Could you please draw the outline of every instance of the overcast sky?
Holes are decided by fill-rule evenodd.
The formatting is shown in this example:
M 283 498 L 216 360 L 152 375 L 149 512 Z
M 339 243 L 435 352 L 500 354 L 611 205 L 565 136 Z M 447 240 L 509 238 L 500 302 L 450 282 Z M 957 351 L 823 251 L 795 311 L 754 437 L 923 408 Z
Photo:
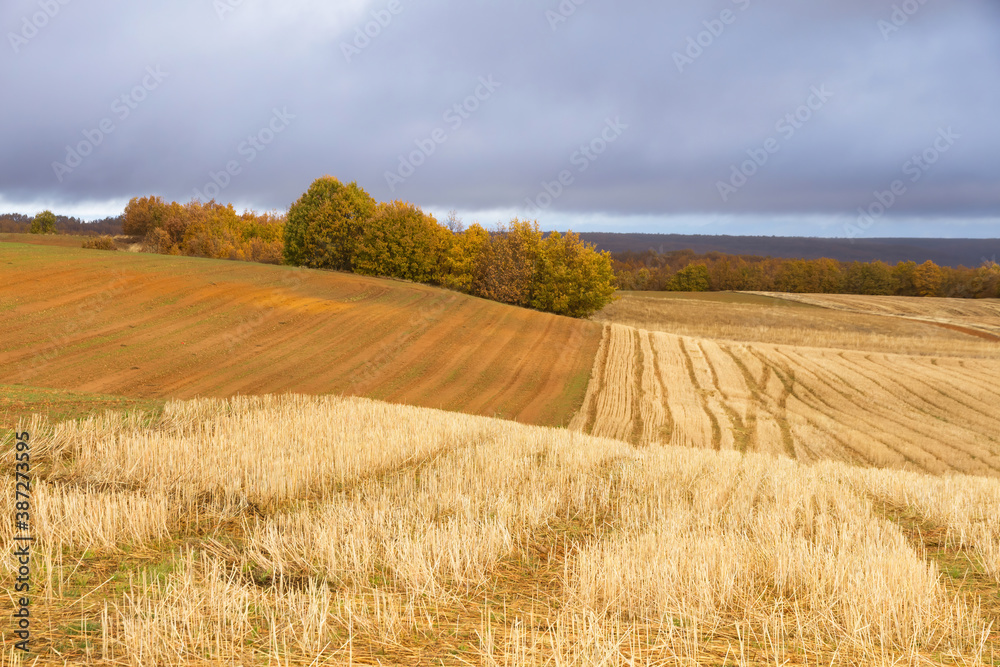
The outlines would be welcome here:
M 131 196 L 154 194 L 177 201 L 212 197 L 244 207 L 285 209 L 320 175 L 356 181 L 378 200 L 404 199 L 442 216 L 450 209 L 487 224 L 516 215 L 538 219 L 544 229 L 829 236 L 1000 236 L 1000 3 L 991 0 L 719 0 L 713 2 L 572 0 L 341 0 L 184 0 L 135 2 L 100 0 L 6 0 L 0 7 L 0 105 L 0 211 L 38 212 L 42 207 L 90 217 L 118 213 Z

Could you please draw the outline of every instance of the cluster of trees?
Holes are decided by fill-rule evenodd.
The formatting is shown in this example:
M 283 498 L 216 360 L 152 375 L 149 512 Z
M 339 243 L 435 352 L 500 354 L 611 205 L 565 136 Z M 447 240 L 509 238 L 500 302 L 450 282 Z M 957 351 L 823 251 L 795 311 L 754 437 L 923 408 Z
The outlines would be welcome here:
M 82 235 L 116 235 L 121 234 L 122 226 L 122 216 L 110 217 L 92 222 L 86 222 L 78 218 L 53 214 L 54 224 L 54 230 L 41 233 L 52 233 Z M 33 217 L 17 213 L 0 214 L 0 232 L 5 233 L 40 233 L 32 231 L 32 227 L 38 216 Z M 43 212 L 51 215 L 51 210 Z
M 29 233 L 34 234 L 56 234 L 56 215 L 49 210 L 45 210 L 35 216 L 30 225 Z
M 122 230 L 125 235 L 141 238 L 145 250 L 149 252 L 278 264 L 282 262 L 285 219 L 283 215 L 268 213 L 259 214 L 249 210 L 239 215 L 231 204 L 217 204 L 214 200 L 204 203 L 195 200 L 183 205 L 176 202 L 166 203 L 158 196 L 131 199 L 124 212 Z
M 690 250 L 660 253 L 651 250 L 645 253 L 624 252 L 613 255 L 613 264 L 619 287 L 626 290 L 733 291 L 768 291 L 802 293 L 834 293 L 882 295 L 964 297 L 971 298 L 1000 297 L 1000 265 L 989 261 L 976 268 L 939 266 L 930 261 L 919 264 L 909 260 L 892 266 L 880 261 L 846 263 L 827 258 L 809 260 L 730 255 L 716 252 L 699 255 Z
M 354 182 L 345 184 L 330 176 L 317 179 L 305 194 L 290 207 L 284 231 L 284 259 L 289 264 L 398 278 L 443 286 L 496 301 L 577 317 L 588 316 L 611 301 L 615 288 L 610 256 L 584 243 L 574 233 L 542 235 L 537 223 L 515 220 L 490 232 L 476 223 L 466 228 L 453 215 L 445 227 L 413 204 L 400 201 L 378 203 Z
M 576 317 L 588 316 L 611 301 L 615 290 L 736 291 L 1000 298 L 1000 265 L 990 261 L 976 268 L 939 266 L 931 262 L 842 262 L 828 258 L 809 260 L 711 253 L 699 255 L 693 251 L 601 253 L 572 233 L 543 235 L 536 224 L 515 219 L 488 231 L 477 223 L 466 228 L 453 214 L 444 226 L 414 205 L 403 201 L 377 202 L 354 182 L 347 184 L 328 176 L 316 180 L 287 213 L 236 212 L 232 206 L 194 200 L 184 205 L 154 196 L 131 199 L 123 215 L 90 223 L 45 211 L 33 217 L 20 214 L 0 214 L 0 232 L 100 234 L 84 247 L 115 249 L 114 237 L 121 234 L 141 239 L 145 251 L 340 270 L 439 285 L 488 299 Z

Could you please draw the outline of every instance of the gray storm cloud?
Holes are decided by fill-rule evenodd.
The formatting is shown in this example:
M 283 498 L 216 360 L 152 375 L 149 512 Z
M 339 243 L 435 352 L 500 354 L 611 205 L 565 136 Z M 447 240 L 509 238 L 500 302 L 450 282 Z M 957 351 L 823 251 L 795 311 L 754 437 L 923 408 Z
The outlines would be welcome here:
M 544 215 L 669 216 L 851 215 L 900 180 L 907 186 L 890 207 L 894 215 L 984 218 L 1000 213 L 1000 131 L 995 120 L 1000 101 L 1000 14 L 990 1 L 914 0 L 813 2 L 730 0 L 702 3 L 577 0 L 466 2 L 383 0 L 326 5 L 308 1 L 202 0 L 134 3 L 69 0 L 15 0 L 0 7 L 0 85 L 5 93 L 0 131 L 0 198 L 9 201 L 99 202 L 152 193 L 180 201 L 203 195 L 264 208 L 286 208 L 321 174 L 357 181 L 379 199 L 404 199 L 432 207 L 472 210 L 528 209 Z M 942 151 L 942 132 L 955 139 Z

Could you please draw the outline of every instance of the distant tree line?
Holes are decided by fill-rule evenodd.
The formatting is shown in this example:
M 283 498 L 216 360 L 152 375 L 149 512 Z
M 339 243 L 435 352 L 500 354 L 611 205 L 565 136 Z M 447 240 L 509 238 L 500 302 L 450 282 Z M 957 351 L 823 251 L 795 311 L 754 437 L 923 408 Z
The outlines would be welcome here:
M 610 256 L 584 243 L 574 233 L 543 235 L 537 224 L 515 219 L 490 231 L 476 223 L 466 228 L 453 214 L 444 226 L 412 204 L 400 201 L 378 203 L 354 182 L 345 184 L 330 176 L 320 178 L 290 207 L 284 237 L 284 259 L 289 264 L 397 278 L 442 286 L 492 300 L 580 318 L 597 311 L 612 300 L 615 288 Z
M 651 250 L 644 253 L 624 252 L 612 254 L 612 261 L 619 288 L 625 290 L 692 291 L 767 291 L 801 293 L 841 293 L 848 294 L 993 298 L 1000 297 L 1000 267 L 994 262 L 986 262 L 977 268 L 939 266 L 929 260 L 919 265 L 912 261 L 890 265 L 880 261 L 866 262 L 842 262 L 827 258 L 810 260 L 734 255 L 714 252 L 698 255 L 689 250 L 660 253 Z
M 92 222 L 86 222 L 78 218 L 51 214 L 54 218 L 54 232 L 48 233 L 55 233 L 77 235 L 120 235 L 122 231 L 122 216 L 108 217 Z M 38 216 L 34 217 L 17 213 L 0 214 L 0 233 L 31 233 L 31 226 Z

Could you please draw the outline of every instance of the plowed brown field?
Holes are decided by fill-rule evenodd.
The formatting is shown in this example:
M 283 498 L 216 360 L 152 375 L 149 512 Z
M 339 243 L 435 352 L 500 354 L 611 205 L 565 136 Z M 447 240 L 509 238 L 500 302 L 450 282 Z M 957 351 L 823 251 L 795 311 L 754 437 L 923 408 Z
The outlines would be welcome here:
M 567 423 L 582 399 L 601 334 L 600 325 L 506 306 L 427 286 L 344 274 L 266 265 L 0 242 L 0 308 L 6 327 L 0 342 L 0 383 L 149 398 L 298 392 L 315 394 L 342 393 L 549 425 Z

